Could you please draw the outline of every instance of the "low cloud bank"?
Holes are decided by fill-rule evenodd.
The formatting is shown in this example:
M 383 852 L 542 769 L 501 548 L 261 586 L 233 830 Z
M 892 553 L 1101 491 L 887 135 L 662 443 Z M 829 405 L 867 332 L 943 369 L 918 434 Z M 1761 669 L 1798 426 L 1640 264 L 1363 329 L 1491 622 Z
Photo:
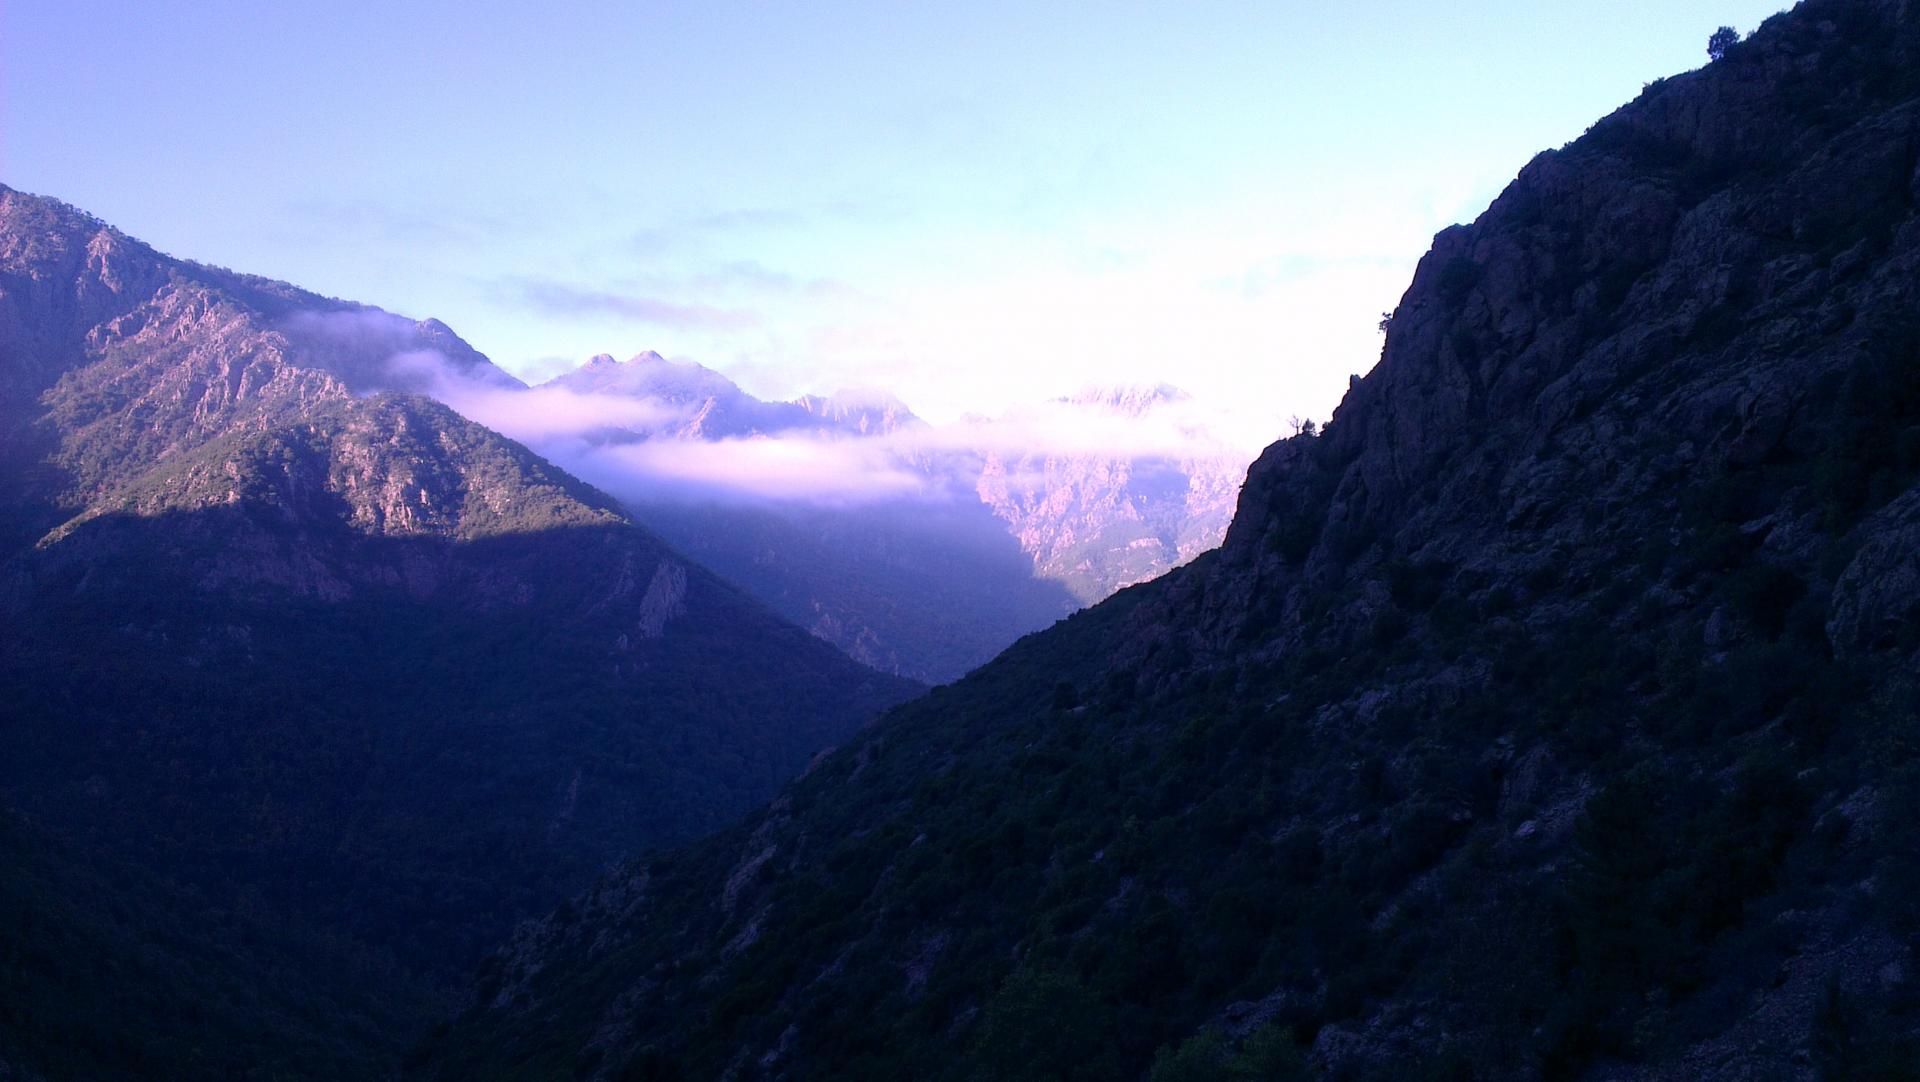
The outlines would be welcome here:
M 969 417 L 948 425 L 912 424 L 890 432 L 864 433 L 829 426 L 691 438 L 677 436 L 699 413 L 702 403 L 672 405 L 657 399 L 613 393 L 588 393 L 551 385 L 519 390 L 471 377 L 433 351 L 410 350 L 389 359 L 395 382 L 416 386 L 476 421 L 523 442 L 585 479 L 627 500 L 844 506 L 901 502 L 942 503 L 971 498 L 987 463 L 997 462 L 1001 483 L 1023 490 L 1042 487 L 1050 459 L 1085 458 L 1244 466 L 1275 433 L 1248 435 L 1256 426 L 1161 387 L 1038 403 L 993 418 Z
M 923 501 L 947 499 L 951 492 L 938 476 L 917 471 L 902 463 L 881 438 L 859 437 L 837 439 L 802 435 L 701 441 L 663 439 L 599 447 L 596 468 L 612 467 L 616 483 L 643 495 L 694 500 L 793 502 L 834 505 L 859 504 L 906 499 Z
M 686 410 L 655 400 L 613 395 L 584 394 L 560 387 L 513 388 L 466 377 L 450 369 L 441 355 L 430 351 L 412 351 L 395 355 L 388 363 L 397 381 L 420 386 L 423 392 L 447 404 L 468 418 L 528 444 L 629 431 L 655 431 L 686 421 Z

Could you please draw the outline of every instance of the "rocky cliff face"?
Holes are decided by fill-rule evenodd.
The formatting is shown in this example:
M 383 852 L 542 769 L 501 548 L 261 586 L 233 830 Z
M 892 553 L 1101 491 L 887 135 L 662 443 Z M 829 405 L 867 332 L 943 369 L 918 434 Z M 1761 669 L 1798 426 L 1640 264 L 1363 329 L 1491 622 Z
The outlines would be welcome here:
M 1393 316 L 1384 355 L 1323 430 L 1275 443 L 1253 466 L 1223 548 L 1030 638 L 969 679 L 892 713 L 734 832 L 618 878 L 523 933 L 487 969 L 473 1007 L 435 1054 L 443 1078 L 568 1068 L 585 1077 L 1189 1077 L 1897 1078 L 1920 1051 L 1910 813 L 1920 805 L 1920 599 L 1914 554 L 1920 442 L 1920 12 L 1903 0 L 1807 0 L 1705 69 L 1660 82 L 1566 148 L 1537 157 L 1476 223 L 1441 233 Z
M 1084 604 L 1096 603 L 1124 587 L 1149 580 L 1219 544 L 1230 520 L 1245 469 L 1245 458 L 1199 431 L 1184 453 L 1117 454 L 1110 450 L 1025 453 L 1008 448 L 986 452 L 975 491 L 1002 520 L 1032 559 L 1038 575 L 1062 583 Z M 1094 389 L 1064 400 L 1065 413 L 1151 424 L 1159 412 L 1188 400 L 1184 392 L 1166 385 Z
M 1913 462 L 1905 452 L 1863 455 L 1860 439 L 1903 440 L 1914 325 L 1903 308 L 1914 286 L 1915 116 L 1897 42 L 1868 42 L 1869 27 L 1910 23 L 1902 5 L 1814 4 L 1743 45 L 1726 64 L 1653 84 L 1634 104 L 1599 122 L 1576 144 L 1535 158 L 1478 222 L 1441 233 L 1394 314 L 1381 366 L 1352 390 L 1324 437 L 1276 443 L 1255 466 L 1223 556 L 1245 605 L 1207 606 L 1197 650 L 1240 633 L 1248 621 L 1293 607 L 1305 586 L 1399 558 L 1526 597 L 1525 577 L 1539 566 L 1615 567 L 1667 530 L 1669 547 L 1681 545 L 1702 499 L 1731 504 L 1716 509 L 1771 561 L 1812 582 L 1821 536 L 1856 527 L 1870 537 L 1886 526 L 1855 519 L 1899 491 Z M 1818 462 L 1819 476 L 1779 470 L 1784 462 Z M 1372 617 L 1363 601 L 1350 616 L 1363 624 Z
M 0 188 L 0 540 L 1 795 L 61 837 L 194 891 L 211 908 L 266 909 L 299 936 L 371 952 L 430 985 L 457 971 L 516 917 L 569 891 L 618 857 L 731 820 L 913 685 L 858 666 L 673 552 L 601 494 L 510 441 L 407 389 L 449 369 L 478 384 L 517 385 L 445 328 L 163 256 L 65 205 Z M 186 1062 L 162 1058 L 157 1073 L 191 1073 Z
M 410 354 L 432 352 L 465 378 L 501 386 L 519 385 L 435 319 L 418 322 L 367 307 L 323 298 L 286 285 L 168 258 L 69 206 L 0 188 L 0 408 L 9 423 L 5 462 L 11 483 L 0 496 L 9 510 L 39 526 L 104 500 L 160 463 L 236 430 L 261 429 L 381 390 L 419 390 L 425 383 L 403 363 Z

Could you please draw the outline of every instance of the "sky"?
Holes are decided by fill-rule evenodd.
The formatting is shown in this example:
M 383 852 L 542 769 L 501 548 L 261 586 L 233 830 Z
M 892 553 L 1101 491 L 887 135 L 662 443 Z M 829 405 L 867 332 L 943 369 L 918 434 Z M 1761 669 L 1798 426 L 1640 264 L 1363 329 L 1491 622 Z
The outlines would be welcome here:
M 605 351 L 623 358 L 648 349 L 717 368 L 763 398 L 883 386 L 936 422 L 1116 382 L 1173 383 L 1281 435 L 1282 418 L 1328 416 L 1348 381 L 1377 360 L 1379 314 L 1394 307 L 1435 231 L 1474 218 L 1536 151 L 1562 145 L 1658 77 L 1699 66 L 1715 26 L 1752 30 L 1782 0 L 1619 0 L 1613 3 L 1096 3 L 544 3 L 0 0 L 0 182 L 71 202 L 165 251 L 446 323 L 507 369 L 536 382 Z

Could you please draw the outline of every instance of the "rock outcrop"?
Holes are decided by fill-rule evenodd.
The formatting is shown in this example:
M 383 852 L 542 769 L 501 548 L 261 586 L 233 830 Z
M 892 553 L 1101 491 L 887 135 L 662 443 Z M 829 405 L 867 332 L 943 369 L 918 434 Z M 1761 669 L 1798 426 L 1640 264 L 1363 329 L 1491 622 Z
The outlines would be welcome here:
M 983 451 L 976 491 L 1031 556 L 1037 575 L 1062 583 L 1085 605 L 1099 602 L 1120 589 L 1154 578 L 1219 545 L 1230 520 L 1245 471 L 1245 457 L 1203 431 L 1192 431 L 1180 452 L 1162 449 L 1132 455 L 1109 449 L 1023 451 L 1011 446 Z M 1163 423 L 1157 413 L 1189 401 L 1187 394 L 1165 384 L 1149 387 L 1123 386 L 1090 390 L 1053 404 L 1061 421 L 1123 421 L 1153 425 Z

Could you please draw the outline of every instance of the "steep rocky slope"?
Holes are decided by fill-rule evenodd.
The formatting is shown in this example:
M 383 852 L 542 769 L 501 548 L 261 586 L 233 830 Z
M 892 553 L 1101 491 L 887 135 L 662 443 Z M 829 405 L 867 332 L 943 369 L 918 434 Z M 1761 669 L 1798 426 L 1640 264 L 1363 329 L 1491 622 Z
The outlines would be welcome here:
M 614 860 L 734 819 L 913 685 L 856 665 L 673 552 L 602 495 L 513 443 L 408 390 L 448 369 L 482 385 L 517 386 L 447 329 L 166 257 L 57 202 L 0 189 L 0 520 L 0 742 L 0 803 L 16 805 L 71 845 L 201 893 L 211 908 L 271 913 L 352 954 L 388 958 L 428 986 L 460 973 L 517 918 L 575 890 Z
M 1393 315 L 1384 355 L 1323 430 L 1274 444 L 1253 467 L 1224 547 L 1022 642 L 966 680 L 895 710 L 727 835 L 633 868 L 523 932 L 486 967 L 472 1007 L 426 1057 L 437 1077 L 822 1078 L 1907 1078 L 1920 1049 L 1914 813 L 1920 798 L 1920 15 L 1907 0 L 1806 0 L 1705 69 L 1659 82 L 1566 148 L 1538 156 L 1475 223 L 1441 233 Z

